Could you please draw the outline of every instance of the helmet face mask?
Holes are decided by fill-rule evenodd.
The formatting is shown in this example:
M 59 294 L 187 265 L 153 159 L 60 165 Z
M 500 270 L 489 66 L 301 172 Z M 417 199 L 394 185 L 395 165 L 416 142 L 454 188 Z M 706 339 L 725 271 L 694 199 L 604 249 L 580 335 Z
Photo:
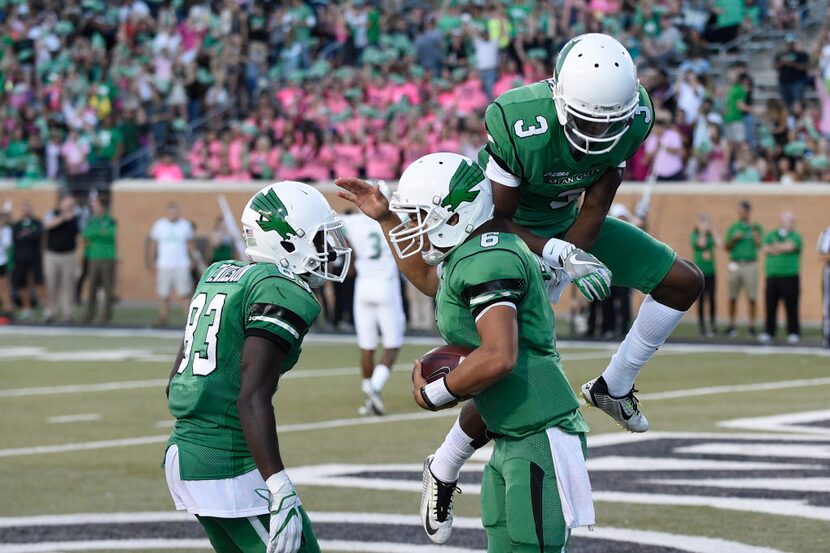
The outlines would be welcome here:
M 639 107 L 639 83 L 633 61 L 624 46 L 610 36 L 594 33 L 577 36 L 564 46 L 558 55 L 554 77 L 553 95 L 558 119 L 567 140 L 575 150 L 590 155 L 604 154 L 612 150 L 628 130 Z
M 438 248 L 431 242 L 430 237 L 441 234 L 441 228 L 446 225 L 451 226 L 457 225 L 459 218 L 457 214 L 452 214 L 448 220 L 442 210 L 434 205 L 430 206 L 401 203 L 400 198 L 394 196 L 389 208 L 402 219 L 402 223 L 392 229 L 389 234 L 395 252 L 402 259 L 420 252 L 425 262 L 430 265 L 439 265 L 452 249 Z
M 609 151 L 614 148 L 630 127 L 634 113 L 613 117 L 597 117 L 581 113 L 566 106 L 565 109 L 567 113 L 566 121 L 563 129 L 570 144 L 577 150 L 590 155 L 598 155 Z
M 320 192 L 300 182 L 285 181 L 268 186 L 260 191 L 250 200 L 243 213 L 242 222 L 246 244 L 246 253 L 252 261 L 272 263 L 304 278 L 313 288 L 322 285 L 326 280 L 341 282 L 346 278 L 350 262 L 351 252 L 342 233 L 342 222 L 331 209 L 328 203 Z
M 304 258 L 302 271 L 295 271 L 302 275 L 314 276 L 324 280 L 331 280 L 337 282 L 343 282 L 347 276 L 351 252 L 342 230 L 343 224 L 341 220 L 325 221 L 313 235 L 311 242 L 315 249 Z

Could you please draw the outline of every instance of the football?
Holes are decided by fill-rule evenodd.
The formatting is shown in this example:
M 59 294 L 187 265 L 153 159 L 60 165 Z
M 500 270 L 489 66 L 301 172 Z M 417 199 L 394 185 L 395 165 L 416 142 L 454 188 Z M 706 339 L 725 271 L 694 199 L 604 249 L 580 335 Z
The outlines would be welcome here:
M 427 382 L 432 382 L 443 377 L 458 366 L 474 349 L 463 346 L 455 345 L 443 345 L 435 348 L 429 351 L 421 357 L 422 369 L 422 375 Z

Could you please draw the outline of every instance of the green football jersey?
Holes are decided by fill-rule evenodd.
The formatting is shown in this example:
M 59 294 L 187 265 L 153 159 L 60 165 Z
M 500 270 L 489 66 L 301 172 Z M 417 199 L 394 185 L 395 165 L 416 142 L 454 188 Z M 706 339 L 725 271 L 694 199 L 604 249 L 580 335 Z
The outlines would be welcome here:
M 578 401 L 563 371 L 555 344 L 553 315 L 548 302 L 544 281 L 550 277 L 548 270 L 517 236 L 504 233 L 485 233 L 468 240 L 449 255 L 443 266 L 436 301 L 438 331 L 448 343 L 475 348 L 481 345 L 475 321 L 489 306 L 508 301 L 517 307 L 519 342 L 518 359 L 511 373 L 474 397 L 479 412 L 490 431 L 519 438 L 558 425 L 568 432 L 583 432 L 589 430 L 578 410 Z
M 183 359 L 170 384 L 168 406 L 176 422 L 168 444 L 178 444 L 181 476 L 185 480 L 223 479 L 238 476 L 256 468 L 242 431 L 236 404 L 240 389 L 240 378 L 243 344 L 247 336 L 261 336 L 280 343 L 287 352 L 282 366 L 278 368 L 281 374 L 291 369 L 299 358 L 302 340 L 319 313 L 320 307 L 312 291 L 298 276 L 273 264 L 228 261 L 215 263 L 206 270 L 196 288 L 189 306 L 183 346 Z
M 554 101 L 552 97 L 553 85 L 551 81 L 543 81 L 511 90 L 498 97 L 486 110 L 485 120 L 489 141 L 479 154 L 479 164 L 486 168 L 491 161 L 519 179 L 520 199 L 514 218 L 515 222 L 540 235 L 549 236 L 557 235 L 570 227 L 578 212 L 577 201 L 585 189 L 591 186 L 608 170 L 616 168 L 635 154 L 648 135 L 653 125 L 653 105 L 645 89 L 640 86 L 640 104 L 630 127 L 611 151 L 604 154 L 575 156 L 557 117 Z

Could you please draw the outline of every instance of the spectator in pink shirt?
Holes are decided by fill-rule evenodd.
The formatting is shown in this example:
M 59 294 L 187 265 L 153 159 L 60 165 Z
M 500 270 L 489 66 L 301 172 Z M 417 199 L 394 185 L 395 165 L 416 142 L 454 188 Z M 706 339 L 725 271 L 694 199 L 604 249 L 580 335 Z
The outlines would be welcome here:
M 302 170 L 301 162 L 297 157 L 300 147 L 295 140 L 293 134 L 286 134 L 282 139 L 280 160 L 278 168 L 278 180 L 297 180 Z
M 658 114 L 651 134 L 645 143 L 646 151 L 652 160 L 653 168 L 657 181 L 679 181 L 684 179 L 683 141 L 680 134 L 670 120 Z
M 621 6 L 621 2 L 618 0 L 590 0 L 588 6 L 591 12 L 602 16 L 613 15 L 619 13 Z
M 358 176 L 364 163 L 364 155 L 363 146 L 357 143 L 355 139 L 355 135 L 350 132 L 346 132 L 341 134 L 335 135 L 333 150 L 334 158 L 333 165 L 335 178 Z
M 270 138 L 266 135 L 260 135 L 256 140 L 254 150 L 250 153 L 248 165 L 252 178 L 266 180 L 272 179 L 275 173 L 274 168 L 271 164 L 272 159 L 272 152 Z
M 408 134 L 406 138 L 402 143 L 403 155 L 403 167 L 407 167 L 416 160 L 432 152 L 427 142 L 423 131 L 415 130 Z
M 210 163 L 208 155 L 208 151 L 205 147 L 195 153 L 191 152 L 192 156 L 190 159 L 190 177 L 197 179 L 206 179 L 211 177 L 212 173 L 209 168 L 210 167 Z
M 489 102 L 486 94 L 483 92 L 481 80 L 474 74 L 470 74 L 468 78 L 459 84 L 454 89 L 456 100 L 456 108 L 459 116 L 466 116 L 481 110 L 485 109 Z
M 164 153 L 159 161 L 154 164 L 150 170 L 150 174 L 155 180 L 166 181 L 180 181 L 184 179 L 184 175 L 180 166 L 174 162 L 172 155 L 168 153 Z
M 380 133 L 375 141 L 371 143 L 366 152 L 366 175 L 368 179 L 383 180 L 392 180 L 400 177 L 400 150 L 394 142 L 394 138 L 390 136 L 391 132 L 387 131 Z
M 78 175 L 85 174 L 89 169 L 87 157 L 90 152 L 90 146 L 89 142 L 80 138 L 77 130 L 71 129 L 68 137 L 61 148 L 61 154 L 67 175 Z
M 330 172 L 333 160 L 331 148 L 322 144 L 320 135 L 315 132 L 309 132 L 305 141 L 299 151 L 299 156 L 302 161 L 302 169 L 300 178 L 298 180 L 304 181 L 319 182 L 325 181 L 330 179 Z
M 457 153 L 459 149 L 459 141 L 457 131 L 450 125 L 445 125 L 441 132 L 439 141 L 435 145 L 435 151 Z
M 697 177 L 699 181 L 710 183 L 723 182 L 728 180 L 728 176 L 729 142 L 723 137 L 719 126 L 713 123 L 709 123 L 709 138 L 708 149 L 696 153 L 700 163 L 700 170 Z
M 515 60 L 511 58 L 507 58 L 504 64 L 501 76 L 497 80 L 493 88 L 494 97 L 497 97 L 511 89 L 524 85 L 524 78 L 519 72 Z
M 233 126 L 233 136 L 228 146 L 228 156 L 230 164 L 230 168 L 233 173 L 240 173 L 248 171 L 245 163 L 248 151 L 248 145 L 249 137 L 243 131 L 241 126 L 238 123 Z

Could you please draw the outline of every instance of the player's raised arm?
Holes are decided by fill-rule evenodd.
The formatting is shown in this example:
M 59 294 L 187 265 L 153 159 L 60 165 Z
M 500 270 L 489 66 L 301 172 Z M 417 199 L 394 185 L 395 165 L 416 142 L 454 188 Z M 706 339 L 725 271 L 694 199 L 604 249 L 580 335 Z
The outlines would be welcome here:
M 378 187 L 358 178 L 339 178 L 334 183 L 342 189 L 337 192 L 340 197 L 351 202 L 365 214 L 379 223 L 382 229 L 383 233 L 393 252 L 397 252 L 397 248 L 390 237 L 390 233 L 401 225 L 401 220 L 389 209 L 389 202 Z M 395 261 L 404 276 L 424 294 L 431 297 L 435 297 L 438 287 L 438 279 L 437 268 L 426 263 L 422 257 L 418 255 L 403 257 L 395 255 Z

